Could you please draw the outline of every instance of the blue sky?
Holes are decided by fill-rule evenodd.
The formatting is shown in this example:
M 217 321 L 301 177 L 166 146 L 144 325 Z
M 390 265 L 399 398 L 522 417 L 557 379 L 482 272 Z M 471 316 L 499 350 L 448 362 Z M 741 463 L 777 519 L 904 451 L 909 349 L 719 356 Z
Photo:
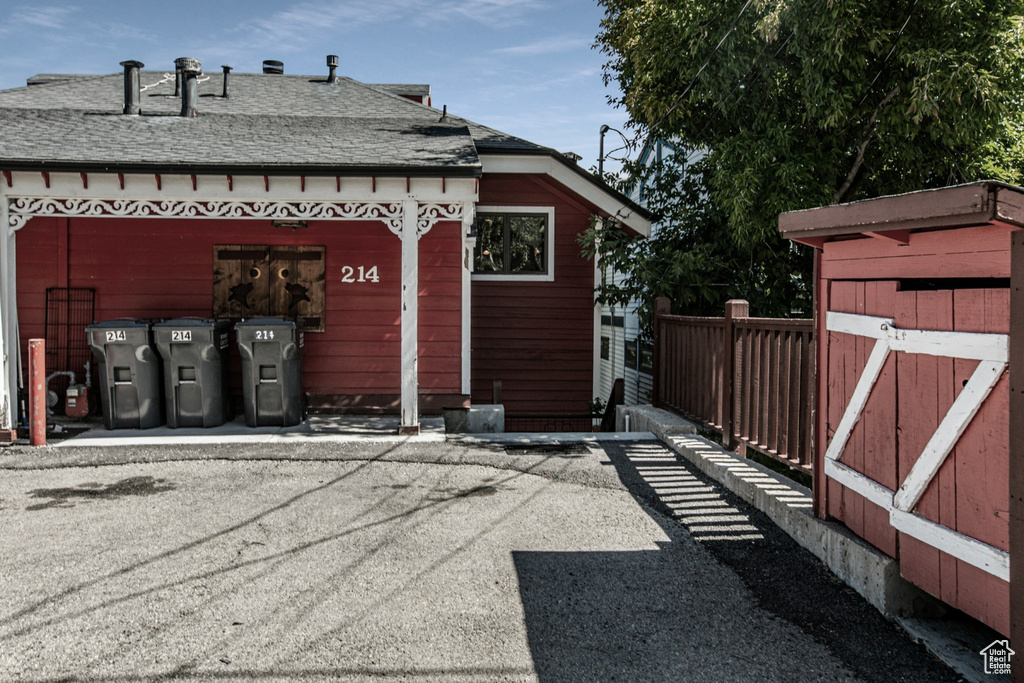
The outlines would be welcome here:
M 600 68 L 606 57 L 592 47 L 604 11 L 592 0 L 318 0 L 299 2 L 252 0 L 158 2 L 151 0 L 58 3 L 2 0 L 4 21 L 0 22 L 0 88 L 22 87 L 27 77 L 39 73 L 116 73 L 122 60 L 135 59 L 144 62 L 147 69 L 172 71 L 175 57 L 197 57 L 211 73 L 228 63 L 238 72 L 260 72 L 263 59 L 283 60 L 286 74 L 326 74 L 325 55 L 340 56 L 339 74 L 372 83 L 430 83 L 435 107 L 448 106 L 449 112 L 541 144 L 583 155 L 582 166 L 589 169 L 597 164 L 599 129 L 603 123 L 622 130 L 626 114 L 609 106 Z M 605 142 L 609 151 L 617 145 L 612 134 Z

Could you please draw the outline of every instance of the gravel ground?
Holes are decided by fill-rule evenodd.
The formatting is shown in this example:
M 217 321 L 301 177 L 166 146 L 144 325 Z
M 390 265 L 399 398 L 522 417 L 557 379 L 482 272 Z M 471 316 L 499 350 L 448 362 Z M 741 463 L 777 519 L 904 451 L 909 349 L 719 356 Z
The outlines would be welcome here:
M 610 444 L 584 452 L 507 452 L 500 446 L 441 444 L 308 443 L 271 446 L 3 449 L 0 453 L 0 591 L 0 679 L 21 681 L 250 680 L 581 681 L 718 681 L 957 680 L 951 673 L 839 582 L 765 518 L 698 475 L 658 443 Z

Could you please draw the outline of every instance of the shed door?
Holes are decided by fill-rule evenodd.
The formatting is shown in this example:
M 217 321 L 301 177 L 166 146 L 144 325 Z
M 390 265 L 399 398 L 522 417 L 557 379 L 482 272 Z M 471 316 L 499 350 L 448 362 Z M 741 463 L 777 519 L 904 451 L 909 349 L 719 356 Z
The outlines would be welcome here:
M 914 508 L 916 514 L 993 547 L 1007 551 L 1009 526 L 1009 423 L 1009 378 L 1006 372 L 984 400 Z M 906 482 L 914 466 L 982 361 L 921 354 L 897 353 L 899 482 Z M 901 571 L 905 578 L 947 602 L 981 618 L 995 628 L 1009 624 L 1008 584 L 983 570 L 937 549 L 926 539 L 901 531 L 899 535 L 899 555 Z M 895 324 L 899 329 L 928 329 L 1009 334 L 1009 289 L 901 291 L 896 295 Z
M 847 523 L 857 534 L 899 559 L 902 575 L 924 589 L 1003 632 L 1008 632 L 1008 583 L 1004 580 L 1008 539 L 1008 376 L 1005 370 L 1005 347 L 1008 330 L 1009 290 L 1003 289 L 900 291 L 895 282 L 831 282 L 829 311 L 854 315 L 829 317 L 827 422 L 829 445 L 826 455 L 829 513 Z

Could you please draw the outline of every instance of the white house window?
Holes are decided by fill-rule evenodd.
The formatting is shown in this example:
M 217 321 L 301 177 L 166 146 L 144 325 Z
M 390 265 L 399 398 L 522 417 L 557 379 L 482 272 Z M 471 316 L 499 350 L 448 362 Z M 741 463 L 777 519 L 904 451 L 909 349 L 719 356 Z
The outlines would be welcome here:
M 474 279 L 517 280 L 528 279 L 549 281 L 553 279 L 554 258 L 553 249 L 553 209 L 532 207 L 510 208 L 495 208 L 479 207 L 476 220 L 477 232 L 474 259 Z

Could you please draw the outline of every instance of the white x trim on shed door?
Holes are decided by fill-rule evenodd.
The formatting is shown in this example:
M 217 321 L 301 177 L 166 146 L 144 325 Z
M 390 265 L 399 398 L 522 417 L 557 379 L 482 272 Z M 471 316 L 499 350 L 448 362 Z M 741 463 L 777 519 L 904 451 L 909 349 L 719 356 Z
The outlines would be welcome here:
M 889 512 L 890 524 L 896 529 L 1004 580 L 1009 581 L 1009 556 L 1007 552 L 918 515 L 914 510 L 944 462 L 1006 369 L 1008 362 L 1008 335 L 978 333 L 897 329 L 892 319 L 835 312 L 827 312 L 826 330 L 875 339 L 875 344 L 826 452 L 824 466 L 826 476 L 856 492 Z M 893 491 L 840 461 L 855 426 L 859 421 L 888 356 L 892 351 L 981 361 L 972 376 L 940 423 L 898 490 Z

